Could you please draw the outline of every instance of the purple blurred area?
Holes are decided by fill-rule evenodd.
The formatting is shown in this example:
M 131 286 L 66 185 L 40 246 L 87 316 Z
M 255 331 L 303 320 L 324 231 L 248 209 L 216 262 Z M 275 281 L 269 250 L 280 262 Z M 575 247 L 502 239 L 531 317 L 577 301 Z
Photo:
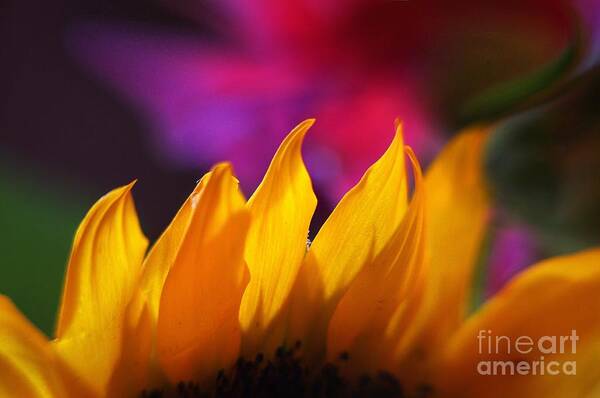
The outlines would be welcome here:
M 136 192 L 143 222 L 152 236 L 156 236 L 198 176 L 215 162 L 231 159 L 247 194 L 255 187 L 282 137 L 299 121 L 312 116 L 319 120 L 307 140 L 305 155 L 326 212 L 386 148 L 393 133 L 393 120 L 399 116 L 404 122 L 407 140 L 426 164 L 460 125 L 461 106 L 478 93 L 510 79 L 532 72 L 558 57 L 571 40 L 574 29 L 569 2 L 540 0 L 491 2 L 395 1 L 344 0 L 317 2 L 305 0 L 236 2 L 154 1 L 9 1 L 3 9 L 3 61 L 0 75 L 4 96 L 0 121 L 3 151 L 15 161 L 15 167 L 31 168 L 40 175 L 51 174 L 94 196 L 134 178 L 140 179 Z
M 308 116 L 319 120 L 305 147 L 308 167 L 326 199 L 335 203 L 387 146 L 392 136 L 392 121 L 399 116 L 404 122 L 407 142 L 426 163 L 437 152 L 449 134 L 460 126 L 461 107 L 478 92 L 522 74 L 531 73 L 560 55 L 573 36 L 572 8 L 562 1 L 490 2 L 463 1 L 460 7 L 441 1 L 344 0 L 316 2 L 307 0 L 279 1 L 248 1 L 198 2 L 164 1 L 165 7 L 192 21 L 193 27 L 160 27 L 144 24 L 83 20 L 68 34 L 71 53 L 131 104 L 149 122 L 151 143 L 173 165 L 190 168 L 202 161 L 232 160 L 247 192 L 255 187 L 278 143 L 291 127 Z
M 501 225 L 496 226 L 496 233 L 492 245 L 490 255 L 490 261 L 487 272 L 487 285 L 484 293 L 486 298 L 492 297 L 496 293 L 514 276 L 519 272 L 528 266 L 540 260 L 540 254 L 541 250 L 533 232 L 525 225 L 510 221 L 509 217 L 501 217 Z

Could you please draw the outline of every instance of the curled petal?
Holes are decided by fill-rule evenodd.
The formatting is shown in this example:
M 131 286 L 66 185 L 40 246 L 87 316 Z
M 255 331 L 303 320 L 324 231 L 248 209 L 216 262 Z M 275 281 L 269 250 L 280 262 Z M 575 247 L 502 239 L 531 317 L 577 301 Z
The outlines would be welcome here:
M 595 249 L 571 255 L 550 259 L 533 266 L 518 275 L 464 324 L 450 340 L 444 353 L 443 367 L 437 371 L 447 392 L 466 397 L 476 397 L 484 395 L 488 397 L 592 397 L 600 390 L 600 369 L 597 362 L 600 357 L 600 301 L 598 295 L 600 288 L 600 249 Z M 499 371 L 496 375 L 486 373 L 487 361 L 498 361 L 515 366 L 521 363 L 529 363 L 529 374 L 502 375 Z M 536 375 L 531 374 L 534 363 L 543 359 L 545 375 L 540 374 L 540 366 Z M 504 336 L 497 347 L 496 336 Z M 559 369 L 559 375 L 548 374 Z M 557 365 L 547 365 L 555 361 Z M 575 369 L 575 374 L 567 374 Z M 565 371 L 565 364 L 570 367 Z
M 352 359 L 350 364 L 352 369 L 360 372 L 381 370 L 381 367 L 389 369 L 394 356 L 394 345 L 399 339 L 404 330 L 396 325 L 400 325 L 406 304 L 412 298 L 416 280 L 422 275 L 425 244 L 424 238 L 425 206 L 421 168 L 409 148 L 409 155 L 413 164 L 415 179 L 415 191 L 405 216 L 390 238 L 385 247 L 364 266 L 341 299 L 330 322 L 327 339 L 327 351 L 329 360 L 333 360 L 342 353 L 347 352 Z
M 248 282 L 248 272 L 243 258 L 245 241 L 250 217 L 244 199 L 232 174 L 230 164 L 220 164 L 215 167 L 202 188 L 192 199 L 192 213 L 190 223 L 184 235 L 172 267 L 168 274 L 161 296 L 157 330 L 157 350 L 161 365 L 172 382 L 191 380 L 205 381 L 215 377 L 219 370 L 231 366 L 238 357 L 241 339 L 239 320 L 239 311 L 242 294 Z
M 243 354 L 251 356 L 261 349 L 270 352 L 283 341 L 283 324 L 289 295 L 306 251 L 306 240 L 311 219 L 316 206 L 316 198 L 313 191 L 310 177 L 302 160 L 301 149 L 304 136 L 315 120 L 307 120 L 296 127 L 284 140 L 274 157 L 263 180 L 247 204 L 252 218 L 246 245 L 245 256 L 250 272 L 250 282 L 244 294 L 240 314 L 240 321 L 244 332 Z
M 143 269 L 138 288 L 135 290 L 133 300 L 128 304 L 123 333 L 123 342 L 120 356 L 111 378 L 109 390 L 110 394 L 117 396 L 126 396 L 133 395 L 145 389 L 154 387 L 158 388 L 165 383 L 165 377 L 160 367 L 156 352 L 156 327 L 158 319 L 160 300 L 166 278 L 176 259 L 187 232 L 194 213 L 193 203 L 206 184 L 212 173 L 210 172 L 203 176 L 193 191 L 181 207 L 171 222 L 149 252 L 144 262 Z
M 317 357 L 324 355 L 327 326 L 337 304 L 363 266 L 371 261 L 384 247 L 394 232 L 407 209 L 407 186 L 405 173 L 402 128 L 399 123 L 394 139 L 385 153 L 364 175 L 360 182 L 345 195 L 322 227 L 311 245 L 299 273 L 292 295 L 289 339 L 293 341 L 302 340 L 303 353 L 308 356 Z
M 423 306 L 420 310 L 421 329 L 415 328 L 424 346 L 433 349 L 436 344 L 444 342 L 449 334 L 465 320 L 473 274 L 484 238 L 489 217 L 490 204 L 483 173 L 483 158 L 487 134 L 486 129 L 474 128 L 461 133 L 449 143 L 429 169 L 425 177 L 425 188 L 427 193 L 426 214 L 427 247 L 426 258 L 429 269 L 426 282 Z
M 76 234 L 68 267 L 54 346 L 59 355 L 72 370 L 98 393 L 104 393 L 121 350 L 121 334 L 123 327 L 125 310 L 133 295 L 141 269 L 143 257 L 147 246 L 147 241 L 140 228 L 130 191 L 133 184 L 113 190 L 98 201 L 87 214 Z

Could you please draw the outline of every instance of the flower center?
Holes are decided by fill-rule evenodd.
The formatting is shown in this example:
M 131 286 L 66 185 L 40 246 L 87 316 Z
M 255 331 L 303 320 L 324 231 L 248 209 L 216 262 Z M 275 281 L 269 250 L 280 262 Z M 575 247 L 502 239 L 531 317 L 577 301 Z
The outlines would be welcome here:
M 232 371 L 227 374 L 222 370 L 217 375 L 212 389 L 202 389 L 199 384 L 192 381 L 180 382 L 175 387 L 142 392 L 139 398 L 265 398 L 269 397 L 294 398 L 343 398 L 347 397 L 428 398 L 433 396 L 433 389 L 427 385 L 421 386 L 417 392 L 410 394 L 403 390 L 402 386 L 395 376 L 383 370 L 372 375 L 365 374 L 357 380 L 349 380 L 342 375 L 342 369 L 345 363 L 351 360 L 350 356 L 346 353 L 341 354 L 335 363 L 327 363 L 319 369 L 311 369 L 303 363 L 302 358 L 298 355 L 301 345 L 298 341 L 292 349 L 281 347 L 277 349 L 272 359 L 266 361 L 263 354 L 258 354 L 254 360 L 238 359 Z

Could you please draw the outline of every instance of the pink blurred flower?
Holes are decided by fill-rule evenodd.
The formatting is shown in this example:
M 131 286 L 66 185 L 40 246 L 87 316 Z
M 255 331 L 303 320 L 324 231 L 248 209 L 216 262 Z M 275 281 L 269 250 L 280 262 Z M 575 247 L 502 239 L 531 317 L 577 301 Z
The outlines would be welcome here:
M 424 160 L 430 158 L 442 144 L 445 127 L 442 114 L 436 107 L 437 79 L 428 79 L 445 67 L 438 62 L 470 51 L 468 38 L 505 32 L 509 40 L 526 41 L 536 44 L 532 60 L 550 59 L 562 49 L 569 38 L 569 25 L 565 5 L 559 0 L 505 0 L 500 4 L 472 1 L 467 2 L 364 0 L 264 0 L 248 1 L 228 0 L 208 3 L 224 16 L 207 20 L 206 3 L 183 0 L 164 3 L 188 15 L 195 16 L 202 25 L 212 25 L 218 31 L 212 38 L 162 31 L 148 27 L 87 24 L 74 30 L 71 36 L 74 52 L 102 77 L 110 81 L 139 108 L 156 132 L 154 141 L 162 154 L 181 167 L 196 167 L 231 158 L 246 189 L 252 188 L 262 174 L 276 145 L 289 128 L 306 117 L 316 117 L 318 122 L 314 132 L 307 138 L 306 159 L 316 182 L 333 200 L 354 183 L 391 140 L 393 120 L 399 116 L 404 120 L 407 141 Z M 446 53 L 457 41 L 464 47 L 459 53 Z
M 490 261 L 488 267 L 488 272 L 485 293 L 486 298 L 492 297 L 498 291 L 514 276 L 528 266 L 540 260 L 540 250 L 534 233 L 525 226 L 513 223 L 508 225 L 503 226 L 496 231 L 490 254 Z
M 587 47 L 585 56 L 579 67 L 580 71 L 586 70 L 595 65 L 597 65 L 600 60 L 600 1 L 596 0 L 575 0 L 574 3 L 579 15 L 581 15 L 582 21 L 582 28 L 585 33 L 586 31 L 585 38 Z

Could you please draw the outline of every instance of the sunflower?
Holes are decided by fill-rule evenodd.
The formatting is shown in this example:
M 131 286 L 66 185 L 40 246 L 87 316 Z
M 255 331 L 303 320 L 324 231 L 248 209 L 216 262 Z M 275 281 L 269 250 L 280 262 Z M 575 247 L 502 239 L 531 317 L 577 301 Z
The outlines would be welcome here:
M 593 397 L 600 393 L 600 250 L 596 249 L 544 261 L 527 269 L 474 312 L 468 310 L 469 292 L 491 208 L 480 166 L 487 136 L 484 128 L 474 128 L 457 136 L 441 153 L 424 178 L 412 150 L 404 146 L 400 123 L 390 147 L 341 200 L 312 242 L 307 244 L 307 232 L 317 202 L 301 154 L 302 141 L 313 120 L 304 121 L 280 145 L 260 186 L 246 202 L 228 163 L 219 164 L 203 177 L 150 252 L 138 221 L 131 194 L 132 184 L 110 191 L 91 208 L 75 234 L 55 335 L 51 342 L 33 327 L 6 297 L 0 298 L 0 397 L 274 396 L 521 397 Z M 414 185 L 407 182 L 405 156 L 410 160 Z M 501 361 L 503 374 L 491 373 L 491 364 Z M 550 350 L 558 340 L 562 349 Z

